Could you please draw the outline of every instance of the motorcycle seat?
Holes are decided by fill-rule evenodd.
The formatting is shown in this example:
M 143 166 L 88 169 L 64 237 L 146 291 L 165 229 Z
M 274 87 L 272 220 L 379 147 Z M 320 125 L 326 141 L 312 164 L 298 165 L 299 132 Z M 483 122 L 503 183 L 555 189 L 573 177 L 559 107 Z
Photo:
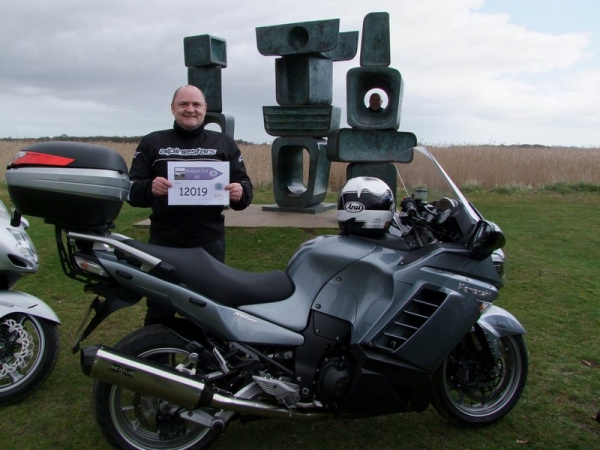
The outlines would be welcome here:
M 228 266 L 214 258 L 202 248 L 178 248 L 166 247 L 137 241 L 130 239 L 122 242 L 128 245 L 160 259 L 174 269 L 176 275 L 176 279 L 198 293 L 222 304 L 234 307 L 244 305 L 275 302 L 286 299 L 294 293 L 295 287 L 292 281 L 286 273 L 280 270 L 258 273 L 242 271 Z

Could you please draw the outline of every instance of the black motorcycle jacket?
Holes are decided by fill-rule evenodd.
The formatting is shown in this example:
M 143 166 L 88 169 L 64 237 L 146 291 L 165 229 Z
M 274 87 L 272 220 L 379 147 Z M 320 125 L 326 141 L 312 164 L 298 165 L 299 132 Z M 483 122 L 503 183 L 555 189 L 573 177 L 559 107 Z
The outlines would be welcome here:
M 243 195 L 240 201 L 231 203 L 230 207 L 235 210 L 243 210 L 250 204 L 253 196 L 253 188 L 245 167 L 240 150 L 232 139 L 221 133 L 204 129 L 204 126 L 192 131 L 185 130 L 175 123 L 173 129 L 158 131 L 149 134 L 141 140 L 134 155 L 130 170 L 131 187 L 128 202 L 134 207 L 152 207 L 150 235 L 175 247 L 195 247 L 224 235 L 224 225 L 223 206 L 192 206 L 184 205 L 168 206 L 168 196 L 155 197 L 152 193 L 152 180 L 158 176 L 167 178 L 168 161 L 228 161 L 230 165 L 230 183 L 240 183 L 243 188 Z

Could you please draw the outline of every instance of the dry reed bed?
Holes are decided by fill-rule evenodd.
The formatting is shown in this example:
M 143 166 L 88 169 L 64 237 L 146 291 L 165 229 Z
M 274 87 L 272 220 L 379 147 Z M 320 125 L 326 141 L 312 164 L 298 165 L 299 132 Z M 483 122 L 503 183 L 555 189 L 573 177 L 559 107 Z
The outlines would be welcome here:
M 517 186 L 537 188 L 557 183 L 565 183 L 570 184 L 585 183 L 600 185 L 600 148 L 520 146 L 466 145 L 454 145 L 439 147 L 433 146 L 429 147 L 444 168 L 459 186 L 471 185 L 489 189 L 498 187 Z M 258 188 L 271 188 L 272 182 L 271 145 L 240 144 L 249 174 Z M 4 180 L 5 167 L 19 150 L 36 141 L 32 140 L 0 140 L 0 180 Z M 95 141 L 94 143 L 112 148 L 121 154 L 127 163 L 131 162 L 137 144 L 108 141 Z M 329 186 L 331 191 L 337 191 L 344 184 L 346 163 L 332 163 Z M 412 171 L 419 173 L 419 167 L 398 165 L 400 172 Z

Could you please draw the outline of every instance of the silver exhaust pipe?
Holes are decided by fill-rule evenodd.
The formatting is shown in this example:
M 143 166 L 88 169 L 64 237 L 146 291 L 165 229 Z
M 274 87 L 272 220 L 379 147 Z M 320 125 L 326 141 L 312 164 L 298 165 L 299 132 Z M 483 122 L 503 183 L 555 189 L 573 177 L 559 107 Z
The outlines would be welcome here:
M 297 421 L 313 421 L 334 417 L 331 413 L 308 412 L 283 408 L 264 403 L 222 395 L 215 392 L 201 381 L 192 379 L 173 369 L 149 360 L 126 354 L 110 347 L 100 346 L 90 346 L 82 349 L 80 353 L 82 371 L 90 377 L 137 392 L 153 396 L 174 403 L 192 411 L 201 407 L 209 407 L 267 418 L 282 419 Z
M 83 372 L 90 377 L 134 391 L 157 397 L 177 404 L 191 410 L 204 406 L 210 405 L 213 393 L 201 382 L 189 379 L 176 370 L 146 359 L 131 356 L 114 349 L 102 346 L 92 346 L 81 349 L 81 367 Z

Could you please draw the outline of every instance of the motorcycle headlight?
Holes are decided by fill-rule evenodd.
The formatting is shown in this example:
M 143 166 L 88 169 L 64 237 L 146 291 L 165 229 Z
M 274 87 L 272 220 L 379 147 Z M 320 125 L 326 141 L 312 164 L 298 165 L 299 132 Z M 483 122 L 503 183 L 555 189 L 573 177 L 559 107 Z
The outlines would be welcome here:
M 505 264 L 505 254 L 502 249 L 498 249 L 494 250 L 491 256 L 492 256 L 492 260 L 497 273 L 502 279 L 505 279 L 504 262 Z
M 27 234 L 19 230 L 12 228 L 8 228 L 8 230 L 15 240 L 16 242 L 16 246 L 21 256 L 27 260 L 38 264 L 39 261 L 37 252 L 33 243 Z

